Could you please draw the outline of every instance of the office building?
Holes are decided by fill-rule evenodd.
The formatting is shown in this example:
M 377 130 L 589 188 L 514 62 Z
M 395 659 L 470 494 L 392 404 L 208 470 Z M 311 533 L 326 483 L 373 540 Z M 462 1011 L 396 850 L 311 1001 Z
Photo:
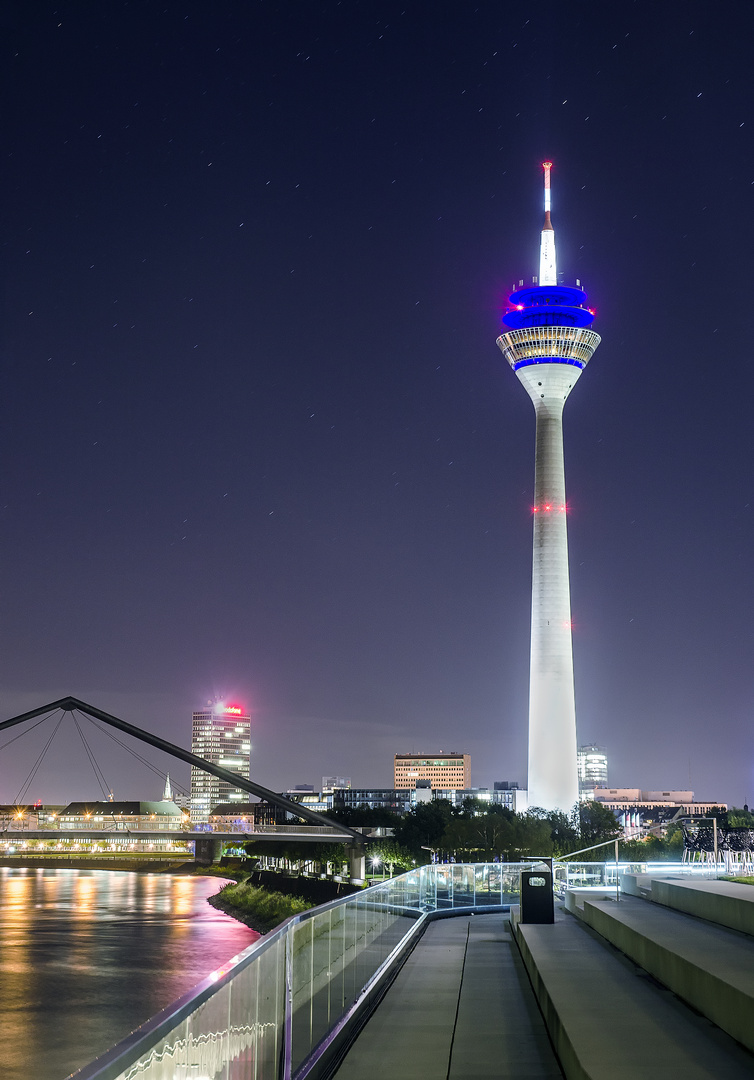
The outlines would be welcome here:
M 343 789 L 347 789 L 351 788 L 351 778 L 339 776 L 327 776 L 322 778 L 322 789 L 323 793 L 330 793 L 336 790 Z
M 241 705 L 215 702 L 193 713 L 192 724 L 192 753 L 247 780 L 250 776 L 250 744 L 251 716 Z M 196 823 L 209 821 L 210 811 L 220 803 L 248 802 L 249 796 L 247 792 L 192 765 L 191 772 L 191 820 Z
M 593 797 L 593 789 L 608 787 L 608 763 L 605 748 L 591 744 L 578 746 L 577 761 L 580 801 L 590 801 Z
M 587 295 L 577 280 L 575 288 L 559 285 L 556 264 L 555 241 L 551 218 L 550 179 L 551 162 L 544 162 L 545 218 L 541 236 L 539 276 L 527 287 L 522 279 L 509 297 L 509 307 L 502 319 L 506 329 L 496 341 L 534 405 L 536 417 L 536 440 L 533 521 L 533 549 L 529 713 L 528 787 L 529 805 L 569 812 L 578 800 L 576 717 L 574 689 L 562 420 L 564 403 L 601 340 L 590 328 L 595 314 L 586 307 Z
M 354 810 L 358 809 L 381 810 L 387 810 L 402 815 L 411 809 L 414 789 L 408 789 L 344 788 L 335 790 L 328 798 L 332 800 L 332 810 Z
M 415 789 L 417 780 L 430 780 L 432 789 L 444 789 L 469 788 L 471 779 L 469 754 L 441 752 L 435 755 L 419 754 L 396 754 L 394 758 L 394 785 L 396 789 Z

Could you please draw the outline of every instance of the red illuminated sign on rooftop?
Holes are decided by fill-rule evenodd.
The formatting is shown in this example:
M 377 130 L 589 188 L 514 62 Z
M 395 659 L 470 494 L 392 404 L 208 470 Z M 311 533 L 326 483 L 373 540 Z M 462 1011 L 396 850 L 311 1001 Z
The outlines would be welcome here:
M 235 705 L 228 705 L 223 707 L 223 711 L 225 714 L 238 715 L 243 715 L 243 711 L 242 707 Z

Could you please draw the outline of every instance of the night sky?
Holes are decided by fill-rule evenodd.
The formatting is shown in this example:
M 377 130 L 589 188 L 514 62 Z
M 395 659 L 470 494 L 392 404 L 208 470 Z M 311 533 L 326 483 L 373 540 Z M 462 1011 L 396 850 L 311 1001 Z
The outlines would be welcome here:
M 252 777 L 275 789 L 347 774 L 356 786 L 391 786 L 395 751 L 470 751 L 474 785 L 525 779 L 535 411 L 494 342 L 511 285 L 538 272 L 542 159 L 553 160 L 553 215 L 562 281 L 585 283 L 603 341 L 564 410 L 578 735 L 608 748 L 611 785 L 684 789 L 739 805 L 754 798 L 752 570 L 754 531 L 751 314 L 754 99 L 750 51 L 754 11 L 750 3 L 433 3 L 345 0 L 21 3 L 2 6 L 3 279 L 0 496 L 0 710 L 3 718 L 70 693 L 189 747 L 191 710 L 220 694 L 253 710 Z M 67 719 L 27 794 L 57 802 L 99 796 L 98 784 Z M 93 750 L 117 798 L 157 798 L 161 781 L 95 732 Z M 13 801 L 51 729 L 47 723 L 0 755 L 0 801 Z

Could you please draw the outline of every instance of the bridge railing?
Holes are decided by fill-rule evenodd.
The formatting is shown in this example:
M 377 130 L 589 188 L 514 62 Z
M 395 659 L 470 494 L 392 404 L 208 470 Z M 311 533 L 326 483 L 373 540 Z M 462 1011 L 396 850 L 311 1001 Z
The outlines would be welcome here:
M 76 1080 L 158 1080 L 242 1076 L 247 1080 L 303 1080 L 330 1049 L 334 1040 L 355 1018 L 408 947 L 426 919 L 450 909 L 500 911 L 519 901 L 520 869 L 531 866 L 527 863 L 451 864 L 422 867 L 290 919 L 237 956 L 96 1061 L 75 1074 Z

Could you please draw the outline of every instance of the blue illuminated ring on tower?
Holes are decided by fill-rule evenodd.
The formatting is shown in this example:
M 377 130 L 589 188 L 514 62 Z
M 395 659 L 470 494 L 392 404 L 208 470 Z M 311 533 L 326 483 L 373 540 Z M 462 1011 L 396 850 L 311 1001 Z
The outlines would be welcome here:
M 513 330 L 533 326 L 549 326 L 553 325 L 583 327 L 589 327 L 594 319 L 594 312 L 585 306 L 587 295 L 584 289 L 562 286 L 533 286 L 515 290 L 509 297 L 508 302 L 510 306 L 503 316 L 502 321 L 506 327 Z

